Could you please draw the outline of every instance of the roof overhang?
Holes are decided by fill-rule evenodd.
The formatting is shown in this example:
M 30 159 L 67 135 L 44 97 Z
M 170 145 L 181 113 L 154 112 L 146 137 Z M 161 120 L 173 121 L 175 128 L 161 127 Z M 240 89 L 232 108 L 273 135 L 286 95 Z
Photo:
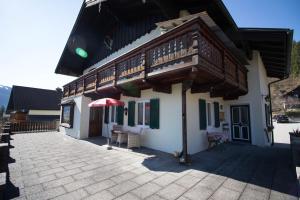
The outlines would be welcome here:
M 179 10 L 187 10 L 192 14 L 206 11 L 208 14 L 218 26 L 235 45 L 238 48 L 244 50 L 245 54 L 249 57 L 250 53 L 239 32 L 238 28 L 225 6 L 221 0 L 143 0 L 84 0 L 80 11 L 59 61 L 56 67 L 55 73 L 79 77 L 86 68 L 90 67 L 93 63 L 89 62 L 91 58 L 85 59 L 79 58 L 75 53 L 75 48 L 78 43 L 82 46 L 88 46 L 90 55 L 97 54 L 97 48 L 92 45 L 99 44 L 99 42 L 92 33 L 93 29 L 93 26 L 102 27 L 109 27 L 108 17 L 104 13 L 106 12 L 119 19 L 128 21 L 133 20 L 142 16 L 146 16 L 150 13 L 156 15 L 162 15 L 168 19 L 174 19 L 179 17 Z M 92 61 L 96 63 L 101 60 Z
M 293 37 L 293 30 L 289 29 L 265 28 L 239 28 L 240 31 L 244 39 L 248 42 L 251 49 L 259 51 L 261 56 L 267 72 L 267 76 L 271 78 L 277 78 L 282 79 L 288 77 L 290 73 L 291 65 L 291 53 Z

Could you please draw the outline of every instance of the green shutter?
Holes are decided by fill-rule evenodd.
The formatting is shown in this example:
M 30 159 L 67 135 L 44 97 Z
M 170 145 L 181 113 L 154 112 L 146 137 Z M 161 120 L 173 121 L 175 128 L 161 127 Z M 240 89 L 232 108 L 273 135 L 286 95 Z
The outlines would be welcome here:
M 206 108 L 206 101 L 203 99 L 199 99 L 199 118 L 200 130 L 206 130 L 207 126 Z
M 219 103 L 218 102 L 214 102 L 214 111 L 215 125 L 216 128 L 220 127 L 219 111 Z
M 109 107 L 107 106 L 105 106 L 105 112 L 104 121 L 107 125 L 109 122 Z
M 135 101 L 131 101 L 129 102 L 128 103 L 128 126 L 135 126 Z
M 151 99 L 150 102 L 150 128 L 155 129 L 159 129 L 159 99 Z
M 124 121 L 124 106 L 117 106 L 117 122 L 119 125 L 123 125 Z

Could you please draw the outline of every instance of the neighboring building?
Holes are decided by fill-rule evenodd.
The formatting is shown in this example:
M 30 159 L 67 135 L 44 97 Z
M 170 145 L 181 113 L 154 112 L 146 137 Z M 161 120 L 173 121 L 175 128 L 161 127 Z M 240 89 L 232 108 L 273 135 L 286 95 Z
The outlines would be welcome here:
M 283 104 L 284 110 L 289 112 L 290 111 L 300 111 L 300 86 L 297 87 L 283 95 L 284 102 Z
M 271 125 L 270 118 L 268 83 L 270 78 L 283 79 L 290 74 L 290 56 L 293 30 L 287 29 L 253 28 L 238 28 L 221 0 L 200 1 L 196 0 L 153 1 L 131 0 L 109 0 L 103 1 L 95 0 L 84 2 L 56 69 L 56 73 L 79 77 L 64 87 L 62 105 L 61 132 L 79 139 L 97 135 L 108 136 L 104 121 L 109 123 L 109 129 L 116 123 L 129 127 L 143 127 L 142 142 L 143 146 L 167 152 L 181 151 L 193 154 L 206 149 L 208 145 L 206 132 L 223 131 L 222 127 L 229 123 L 230 140 L 243 142 L 262 146 L 271 144 L 273 134 L 264 132 Z M 87 104 L 102 97 L 111 97 L 125 101 L 125 107 L 102 109 L 90 109 Z
M 10 96 L 7 108 L 6 113 L 11 115 L 11 120 L 16 121 L 47 121 L 58 120 L 60 117 L 60 103 L 62 96 L 62 91 L 58 89 L 56 90 L 50 90 L 34 88 L 19 86 L 13 86 Z

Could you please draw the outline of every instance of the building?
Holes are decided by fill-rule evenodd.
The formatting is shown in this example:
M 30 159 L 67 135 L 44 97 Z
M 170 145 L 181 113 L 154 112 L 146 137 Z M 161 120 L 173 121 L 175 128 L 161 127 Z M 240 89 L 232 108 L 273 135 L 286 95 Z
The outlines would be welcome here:
M 46 121 L 59 120 L 60 116 L 60 104 L 62 96 L 62 91 L 58 89 L 59 90 L 50 90 L 34 88 L 19 86 L 13 86 L 10 96 L 7 108 L 6 113 L 11 115 L 11 120 L 16 121 Z
M 285 93 L 283 96 L 284 102 L 283 101 L 283 106 L 284 110 L 288 111 L 299 110 L 300 110 L 300 86 L 297 87 L 290 91 Z
M 176 151 L 193 154 L 206 149 L 208 145 L 207 132 L 223 132 L 223 126 L 229 124 L 230 140 L 263 146 L 272 144 L 272 132 L 266 132 L 271 125 L 269 103 L 269 77 L 278 80 L 286 78 L 290 72 L 290 56 L 293 31 L 289 29 L 255 28 L 238 28 L 221 0 L 200 1 L 196 0 L 105 0 L 84 1 L 77 19 L 55 71 L 56 73 L 79 77 L 63 87 L 61 132 L 79 139 L 98 135 L 107 136 L 108 131 L 104 123 L 109 122 L 108 130 L 116 123 L 129 127 L 143 127 L 142 144 L 147 147 L 171 153 Z M 88 104 L 94 100 L 105 97 L 117 98 L 125 102 L 125 107 L 102 109 L 89 109 Z

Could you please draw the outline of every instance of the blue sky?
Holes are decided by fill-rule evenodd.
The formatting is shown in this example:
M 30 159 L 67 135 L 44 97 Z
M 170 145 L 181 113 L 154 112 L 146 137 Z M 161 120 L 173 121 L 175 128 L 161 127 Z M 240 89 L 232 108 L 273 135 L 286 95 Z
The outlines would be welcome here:
M 54 89 L 63 85 L 74 79 L 73 77 L 55 74 L 54 71 L 79 11 L 82 0 L 22 0 L 6 1 L 2 0 L 0 10 L 0 42 L 1 46 L 0 55 L 0 85 L 5 85 L 9 86 L 16 85 L 21 85 L 41 88 Z M 273 27 L 290 28 L 295 29 L 294 38 L 300 40 L 300 13 L 298 9 L 300 8 L 300 0 L 224 0 L 224 2 L 238 26 L 243 27 Z

